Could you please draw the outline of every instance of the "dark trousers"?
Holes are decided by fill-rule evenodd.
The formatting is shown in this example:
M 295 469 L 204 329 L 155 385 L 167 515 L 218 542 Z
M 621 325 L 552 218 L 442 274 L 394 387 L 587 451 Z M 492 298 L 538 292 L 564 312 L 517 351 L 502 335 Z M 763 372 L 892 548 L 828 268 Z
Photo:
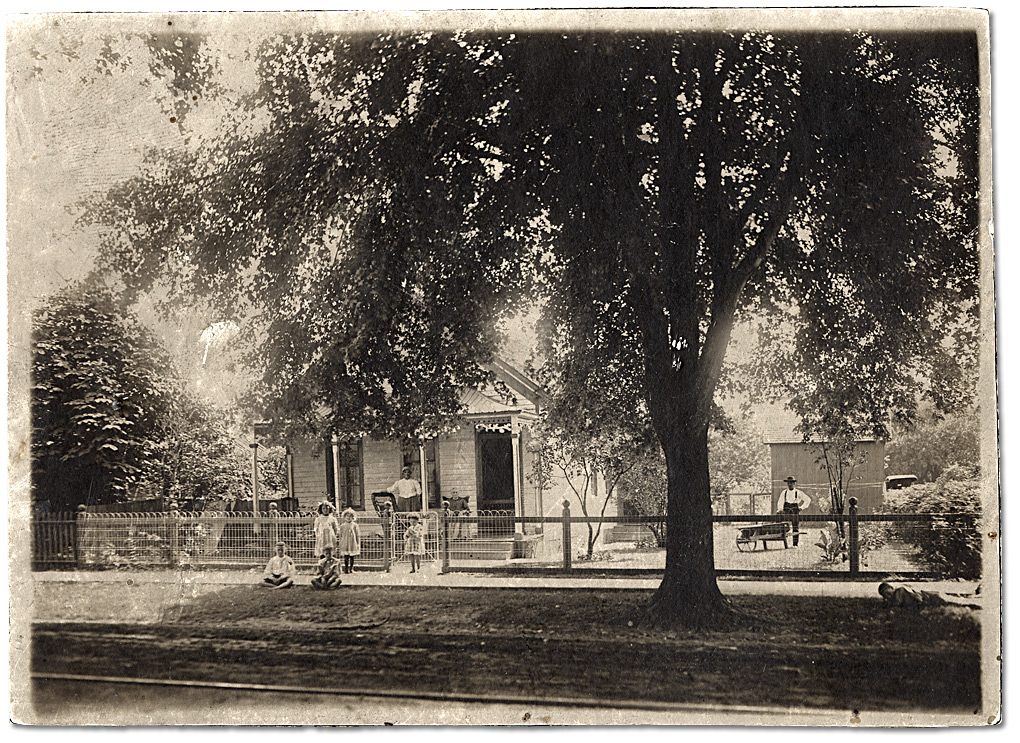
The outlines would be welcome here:
M 799 519 L 800 507 L 796 504 L 785 504 L 783 509 L 785 514 L 787 514 L 792 522 L 793 545 L 797 547 L 799 538 Z

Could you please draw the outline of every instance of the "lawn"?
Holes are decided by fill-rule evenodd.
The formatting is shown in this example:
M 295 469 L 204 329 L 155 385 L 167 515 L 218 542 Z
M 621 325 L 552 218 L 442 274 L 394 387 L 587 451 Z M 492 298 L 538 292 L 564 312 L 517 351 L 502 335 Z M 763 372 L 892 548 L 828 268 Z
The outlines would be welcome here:
M 731 603 L 747 616 L 736 630 L 695 632 L 657 630 L 643 619 L 650 592 L 366 586 L 319 594 L 302 587 L 274 592 L 253 586 L 235 586 L 195 597 L 166 612 L 162 622 L 146 625 L 36 624 L 33 665 L 35 671 L 129 675 L 390 690 L 481 694 L 502 698 L 527 697 L 649 701 L 858 710 L 910 711 L 919 709 L 972 712 L 980 707 L 978 611 L 961 609 L 906 612 L 889 609 L 878 600 L 825 597 L 738 596 Z

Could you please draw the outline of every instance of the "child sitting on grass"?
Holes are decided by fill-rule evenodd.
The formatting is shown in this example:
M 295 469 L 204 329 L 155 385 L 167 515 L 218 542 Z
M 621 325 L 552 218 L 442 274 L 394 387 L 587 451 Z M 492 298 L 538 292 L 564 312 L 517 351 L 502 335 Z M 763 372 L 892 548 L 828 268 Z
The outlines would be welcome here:
M 338 588 L 342 582 L 339 573 L 339 561 L 334 558 L 332 552 L 332 548 L 328 546 L 324 548 L 323 558 L 318 562 L 317 575 L 311 582 L 311 588 L 318 590 L 330 590 Z
M 295 567 L 293 559 L 286 553 L 286 544 L 282 541 L 276 543 L 276 554 L 269 561 L 264 571 L 263 582 L 273 588 L 289 588 L 293 586 L 293 579 Z

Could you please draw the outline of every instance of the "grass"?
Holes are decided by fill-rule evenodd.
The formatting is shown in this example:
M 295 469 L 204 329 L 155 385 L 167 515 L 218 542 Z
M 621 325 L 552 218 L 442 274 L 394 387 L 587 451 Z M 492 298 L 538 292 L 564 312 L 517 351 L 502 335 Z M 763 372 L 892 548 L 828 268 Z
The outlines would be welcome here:
M 697 632 L 655 629 L 643 619 L 650 591 L 557 590 L 363 586 L 322 593 L 302 588 L 277 592 L 246 584 L 192 597 L 164 614 L 162 622 L 140 625 L 38 625 L 33 667 L 49 671 L 140 675 L 388 690 L 483 694 L 500 698 L 527 697 L 657 701 L 745 706 L 904 711 L 973 711 L 980 707 L 978 611 L 964 609 L 911 611 L 889 609 L 880 600 L 830 597 L 740 596 L 730 600 L 746 618 L 738 629 Z M 61 633 L 87 630 L 95 635 L 88 642 L 68 643 Z

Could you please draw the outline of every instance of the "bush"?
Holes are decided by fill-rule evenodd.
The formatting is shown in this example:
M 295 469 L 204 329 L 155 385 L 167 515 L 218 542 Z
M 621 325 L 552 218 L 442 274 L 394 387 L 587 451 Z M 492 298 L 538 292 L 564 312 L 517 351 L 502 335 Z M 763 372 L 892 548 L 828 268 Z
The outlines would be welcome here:
M 821 549 L 823 562 L 834 563 L 847 560 L 848 556 L 847 539 L 840 536 L 836 524 L 829 524 L 819 532 L 820 541 L 815 544 Z
M 975 579 L 980 578 L 982 542 L 977 522 L 981 510 L 980 489 L 976 470 L 971 467 L 954 466 L 945 470 L 934 483 L 919 485 L 887 493 L 886 502 L 889 511 L 893 513 L 968 514 L 957 518 L 938 518 L 922 523 L 898 523 L 890 525 L 890 534 L 916 547 L 927 564 L 944 577 Z

